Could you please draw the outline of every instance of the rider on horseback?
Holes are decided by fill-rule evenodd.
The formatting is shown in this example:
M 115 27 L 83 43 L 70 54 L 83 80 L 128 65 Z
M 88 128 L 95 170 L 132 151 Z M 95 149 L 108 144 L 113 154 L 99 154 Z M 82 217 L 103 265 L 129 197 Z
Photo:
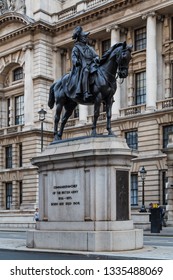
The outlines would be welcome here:
M 75 40 L 75 44 L 72 50 L 72 60 L 73 66 L 68 83 L 68 90 L 73 93 L 75 89 L 75 94 L 77 98 L 80 97 L 78 98 L 84 97 L 84 101 L 93 96 L 90 92 L 89 85 L 89 74 L 94 72 L 97 71 L 98 65 L 100 60 L 99 57 L 93 48 L 87 44 L 89 32 L 83 32 L 82 28 L 81 26 L 77 26 L 74 30 L 72 38 Z

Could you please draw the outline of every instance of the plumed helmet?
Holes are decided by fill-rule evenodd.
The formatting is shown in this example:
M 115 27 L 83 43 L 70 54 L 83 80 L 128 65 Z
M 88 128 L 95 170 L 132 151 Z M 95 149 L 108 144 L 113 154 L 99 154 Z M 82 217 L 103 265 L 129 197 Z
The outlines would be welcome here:
M 83 30 L 81 26 L 77 26 L 77 28 L 76 26 L 73 32 L 72 39 L 78 39 L 78 38 L 83 36 L 87 37 L 88 36 L 90 32 L 83 32 Z

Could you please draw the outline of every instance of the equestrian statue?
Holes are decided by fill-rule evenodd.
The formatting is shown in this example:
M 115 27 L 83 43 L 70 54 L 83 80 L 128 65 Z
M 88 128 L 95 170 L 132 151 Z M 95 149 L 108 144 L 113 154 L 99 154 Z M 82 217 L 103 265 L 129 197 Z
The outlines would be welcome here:
M 124 79 L 128 76 L 128 68 L 131 57 L 132 45 L 128 45 L 124 42 L 115 44 L 99 58 L 99 57 L 95 51 L 88 43 L 88 38 L 89 32 L 84 32 L 81 26 L 77 26 L 74 30 L 72 38 L 75 42 L 72 51 L 72 63 L 73 65 L 70 73 L 65 74 L 62 78 L 53 83 L 50 88 L 48 106 L 52 109 L 56 103 L 56 108 L 54 124 L 54 141 L 62 139 L 63 131 L 66 123 L 69 118 L 78 104 L 89 105 L 94 104 L 94 120 L 93 120 L 91 136 L 97 136 L 96 129 L 97 122 L 100 112 L 100 107 L 102 102 L 106 105 L 107 127 L 108 135 L 114 135 L 111 129 L 111 125 L 112 105 L 114 101 L 113 97 L 117 88 L 117 77 Z M 62 117 L 59 131 L 58 127 L 63 107 L 65 111 Z

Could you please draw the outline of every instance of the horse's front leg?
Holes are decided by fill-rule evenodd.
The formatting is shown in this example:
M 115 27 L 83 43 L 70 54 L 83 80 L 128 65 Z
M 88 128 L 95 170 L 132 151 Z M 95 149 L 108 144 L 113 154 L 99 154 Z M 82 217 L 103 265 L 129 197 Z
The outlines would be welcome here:
M 91 136 L 96 136 L 97 134 L 96 130 L 97 122 L 100 112 L 101 98 L 101 94 L 99 94 L 96 98 L 94 106 L 94 118 L 92 126 L 92 131 Z
M 59 131 L 58 133 L 59 137 L 62 137 L 65 125 L 67 122 L 69 118 L 72 114 L 74 110 L 77 105 L 77 103 L 72 103 L 70 104 L 66 104 L 65 108 L 65 112 L 62 118 L 62 119 Z
M 57 104 L 55 116 L 54 121 L 54 140 L 57 141 L 55 140 L 60 140 L 61 138 L 61 134 L 60 136 L 58 132 L 57 129 L 58 131 L 58 126 L 59 122 L 62 109 L 63 106 L 61 104 Z
M 106 104 L 107 121 L 107 128 L 106 126 L 108 133 L 108 135 L 116 135 L 112 132 L 111 125 L 112 110 L 113 99 L 111 98 Z

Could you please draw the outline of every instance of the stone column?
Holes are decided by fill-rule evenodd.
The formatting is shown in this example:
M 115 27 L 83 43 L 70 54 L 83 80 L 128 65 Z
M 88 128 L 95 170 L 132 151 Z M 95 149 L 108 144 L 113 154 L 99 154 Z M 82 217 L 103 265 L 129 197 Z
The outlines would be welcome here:
M 156 49 L 156 16 L 155 12 L 151 12 L 142 18 L 147 18 L 147 32 L 146 61 L 146 110 L 149 111 L 153 111 L 156 107 L 156 103 L 157 83 L 157 68 Z
M 14 143 L 12 144 L 13 156 L 13 168 L 15 168 L 19 167 L 19 165 L 18 162 L 19 164 L 18 157 L 18 149 L 16 148 L 18 148 L 16 143 Z
M 12 184 L 12 201 L 11 208 L 9 208 L 13 210 L 15 209 L 19 209 L 19 194 L 17 181 L 13 181 Z
M 33 54 L 32 49 L 33 51 L 33 46 L 31 45 L 27 45 L 23 50 L 25 53 L 25 68 L 24 95 L 24 113 L 25 125 L 25 129 L 29 129 L 28 128 L 33 126 L 34 118 L 34 113 L 33 94 L 33 82 L 32 78 L 33 68 Z
M 0 124 L 0 128 L 7 126 L 7 122 L 6 118 L 7 114 L 6 102 L 4 101 L 6 101 L 4 97 L 4 93 L 0 91 L 0 118 L 1 120 Z M 1 82 L 0 84 L 0 88 L 3 88 L 3 86 Z
M 127 81 L 127 86 L 128 84 L 127 88 L 128 96 L 127 105 L 126 103 L 122 105 L 123 107 L 128 106 L 133 106 L 134 104 L 134 74 L 133 65 L 131 62 L 129 65 Z M 133 42 L 132 38 L 133 31 L 130 27 L 127 32 L 127 44 L 131 44 L 132 46 Z
M 4 210 L 5 208 L 4 204 L 5 198 L 5 190 L 4 192 L 5 188 L 4 184 L 1 180 L 0 183 L 0 210 Z
M 121 84 L 117 83 L 117 89 L 115 94 L 114 97 L 115 102 L 113 103 L 112 110 L 112 118 L 117 118 L 119 116 L 120 102 L 120 85 Z M 111 46 L 112 46 L 117 43 L 120 42 L 120 29 L 118 25 L 114 25 L 116 26 L 112 26 L 107 28 L 107 32 L 111 31 Z
M 168 214 L 168 225 L 173 226 L 173 133 L 170 133 L 169 135 L 169 139 L 167 149 L 165 149 L 165 153 L 167 154 L 167 163 L 168 169 L 167 174 L 168 178 L 167 191 L 166 197 L 167 201 L 166 210 Z
M 55 47 L 52 49 L 53 53 L 53 72 L 54 80 L 56 80 L 60 78 L 61 78 L 62 74 L 62 70 L 61 63 L 62 65 L 61 56 L 61 49 L 57 47 Z
M 88 110 L 88 106 L 79 104 L 79 122 L 82 123 L 86 123 L 87 122 Z
M 167 59 L 165 59 L 165 98 L 170 98 L 171 96 L 171 62 L 169 58 Z
M 62 75 L 66 73 L 67 73 L 67 67 L 68 69 L 67 64 L 67 50 L 65 49 L 61 49 L 61 61 L 62 59 L 61 64 Z

